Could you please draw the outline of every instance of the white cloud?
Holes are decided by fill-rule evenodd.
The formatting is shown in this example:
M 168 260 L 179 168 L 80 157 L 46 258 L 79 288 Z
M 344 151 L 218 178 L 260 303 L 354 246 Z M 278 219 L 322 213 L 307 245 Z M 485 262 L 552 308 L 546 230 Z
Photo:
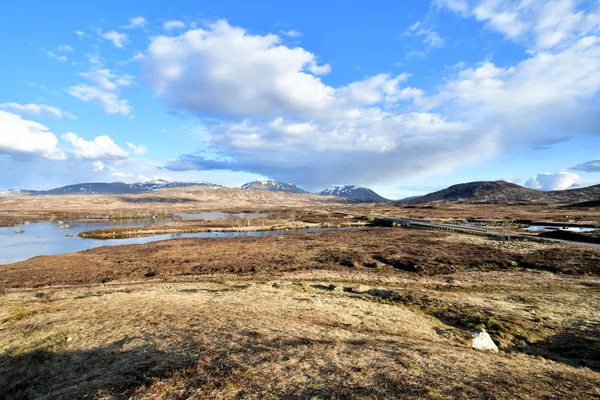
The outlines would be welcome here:
M 6 154 L 16 156 L 20 156 L 39 157 L 56 160 L 61 160 L 66 158 L 65 154 L 58 146 L 58 141 L 55 135 L 45 126 L 36 122 L 24 119 L 17 115 L 4 111 L 0 111 L 0 154 Z
M 104 163 L 101 161 L 96 161 L 92 163 L 93 167 L 93 171 L 97 172 L 104 171 L 105 167 Z
M 71 144 L 74 148 L 73 153 L 79 158 L 95 160 L 125 159 L 130 155 L 118 146 L 114 142 L 110 137 L 105 135 L 96 137 L 92 141 L 88 141 L 71 132 L 62 135 L 62 139 Z
M 142 155 L 147 151 L 147 147 L 143 145 L 135 145 L 129 142 L 126 142 L 127 146 L 131 148 L 135 155 Z
M 422 89 L 407 85 L 410 74 L 377 74 L 340 87 L 327 86 L 311 68 L 318 61 L 315 55 L 301 48 L 289 48 L 275 35 L 253 35 L 222 20 L 203 29 L 190 30 L 177 37 L 154 37 L 141 59 L 146 78 L 157 96 L 175 110 L 183 110 L 205 118 L 205 144 L 217 158 L 207 158 L 199 154 L 184 154 L 166 166 L 175 171 L 224 169 L 250 172 L 303 184 L 316 185 L 351 179 L 356 184 L 368 184 L 420 174 L 428 174 L 490 157 L 509 146 L 553 143 L 569 134 L 597 133 L 600 129 L 599 108 L 590 99 L 597 98 L 600 91 L 600 46 L 595 37 L 587 36 L 574 40 L 562 40 L 562 45 L 543 51 L 534 50 L 538 42 L 532 42 L 526 59 L 513 65 L 496 65 L 490 58 L 474 66 L 462 65 L 446 70 L 447 75 L 435 93 L 429 94 Z M 416 33 L 424 27 L 419 23 L 410 28 Z M 465 12 L 477 19 L 470 4 Z M 459 11 L 462 2 L 450 2 Z M 582 11 L 582 21 L 591 18 Z
M 580 8 L 581 2 L 574 0 L 551 0 L 547 1 L 535 0 L 481 0 L 468 2 L 463 0 L 437 0 L 438 5 L 459 13 L 464 16 L 472 16 L 479 21 L 483 22 L 491 29 L 501 33 L 511 40 L 531 42 L 532 51 L 542 51 L 567 45 L 589 35 L 597 34 L 600 21 L 600 13 L 597 4 L 595 10 L 588 12 Z
M 120 33 L 115 31 L 111 31 L 104 33 L 103 33 L 99 30 L 98 29 L 98 34 L 103 38 L 110 41 L 118 48 L 123 48 L 126 42 L 127 43 L 128 42 L 128 38 L 126 34 Z
M 123 27 L 125 29 L 130 29 L 143 28 L 146 24 L 147 22 L 145 18 L 141 16 L 137 16 L 135 17 L 129 18 L 129 23 L 128 25 Z
M 167 30 L 183 29 L 187 26 L 185 22 L 176 20 L 172 20 L 174 21 L 168 21 L 164 23 L 163 22 L 163 27 L 166 31 Z
M 323 84 L 310 70 L 325 74 L 330 68 L 318 65 L 315 56 L 301 48 L 289 48 L 280 44 L 280 38 L 275 35 L 251 35 L 242 29 L 233 27 L 221 20 L 204 29 L 190 30 L 177 37 L 158 36 L 153 38 L 142 61 L 146 79 L 157 95 L 172 107 L 184 109 L 201 114 L 260 115 L 274 115 L 286 111 L 311 113 L 327 108 L 333 100 L 334 89 Z
M 134 77 L 124 74 L 119 75 L 108 69 L 103 67 L 102 63 L 98 56 L 94 55 L 89 55 L 91 67 L 86 71 L 78 74 L 86 79 L 92 84 L 86 84 L 82 83 L 68 88 L 67 92 L 73 96 L 85 102 L 92 102 L 100 105 L 107 114 L 118 114 L 126 116 L 130 114 L 131 108 L 127 99 L 120 99 L 120 93 L 121 89 L 126 88 L 134 84 Z
M 525 184 L 526 187 L 534 189 L 545 190 L 563 190 L 576 188 L 580 186 L 582 182 L 581 178 L 577 174 L 566 172 L 560 172 L 556 173 L 541 173 L 529 179 Z
M 490 61 L 486 61 L 475 67 L 462 70 L 453 79 L 449 79 L 447 85 L 437 97 L 429 100 L 434 104 L 454 104 L 454 112 L 471 119 L 483 119 L 492 120 L 503 128 L 505 139 L 509 142 L 515 139 L 535 141 L 552 140 L 573 133 L 595 133 L 599 127 L 596 117 L 598 110 L 589 100 L 600 93 L 600 47 L 595 39 L 591 40 L 584 39 L 563 50 L 553 53 L 548 52 L 538 53 L 512 67 L 499 67 Z
M 296 38 L 302 36 L 302 33 L 297 31 L 293 29 L 285 31 L 284 30 L 280 30 L 279 33 L 285 36 L 292 38 Z
M 84 37 L 85 35 L 86 37 L 86 33 L 82 31 L 76 30 L 74 31 L 75 33 L 80 39 Z
M 119 98 L 118 94 L 111 92 L 105 91 L 95 86 L 84 84 L 79 84 L 68 89 L 68 93 L 81 100 L 87 102 L 95 102 L 99 104 L 107 114 L 114 114 L 129 115 L 131 108 L 129 105 L 128 100 Z
M 58 108 L 51 106 L 43 104 L 35 104 L 31 103 L 22 105 L 17 103 L 12 102 L 10 103 L 0 103 L 0 109 L 11 111 L 22 114 L 23 113 L 38 115 L 45 113 L 57 117 L 66 117 L 72 119 L 77 119 L 74 115 L 69 112 L 62 111 Z
M 66 56 L 60 56 L 51 51 L 48 50 L 44 52 L 50 57 L 60 62 L 65 62 L 68 60 Z
M 442 7 L 446 7 L 451 10 L 458 13 L 466 16 L 469 11 L 469 4 L 467 0 L 435 0 L 433 4 L 440 8 Z
M 246 171 L 291 181 L 311 188 L 349 179 L 358 184 L 370 184 L 387 180 L 397 177 L 446 170 L 461 164 L 476 161 L 493 153 L 496 149 L 492 129 L 485 136 L 468 124 L 446 121 L 440 115 L 424 113 L 390 114 L 376 110 L 370 110 L 355 118 L 337 118 L 314 120 L 310 122 L 287 121 L 281 117 L 265 123 L 256 122 L 226 123 L 210 128 L 210 146 L 227 157 L 228 161 L 209 160 L 199 155 L 185 155 L 167 164 L 166 168 L 174 171 L 197 170 L 221 170 Z
M 439 33 L 429 28 L 425 27 L 422 22 L 418 21 L 406 30 L 404 34 L 406 36 L 423 37 L 422 42 L 430 49 L 443 47 L 445 40 L 439 34 Z
M 72 52 L 75 50 L 69 45 L 61 45 L 57 47 L 57 51 L 62 52 Z

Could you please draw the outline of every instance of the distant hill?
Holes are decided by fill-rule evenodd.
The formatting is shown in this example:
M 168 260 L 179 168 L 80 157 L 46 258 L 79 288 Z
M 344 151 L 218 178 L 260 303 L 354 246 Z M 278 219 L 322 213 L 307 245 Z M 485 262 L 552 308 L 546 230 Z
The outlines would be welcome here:
M 201 186 L 206 187 L 217 188 L 222 186 L 204 182 L 200 183 L 188 182 L 170 182 L 163 180 L 153 180 L 151 181 L 132 183 L 119 182 L 105 183 L 100 182 L 75 184 L 44 191 L 22 191 L 27 194 L 34 195 L 54 195 L 77 194 L 134 194 L 143 193 L 165 188 L 190 187 Z
M 239 188 L 246 190 L 246 189 L 263 190 L 274 192 L 283 192 L 300 194 L 304 194 L 309 193 L 293 184 L 280 182 L 275 180 L 269 179 L 263 180 L 258 180 L 244 184 Z
M 408 197 L 398 200 L 397 203 L 406 203 L 408 202 L 419 198 L 423 196 L 411 196 L 409 197 Z
M 454 185 L 442 190 L 425 195 L 415 199 L 406 200 L 402 200 L 398 203 L 414 204 L 434 202 L 479 203 L 521 203 L 525 204 L 548 203 L 574 203 L 598 200 L 600 199 L 600 185 L 583 188 L 555 191 L 543 191 L 526 188 L 519 185 L 503 181 L 479 181 Z
M 388 200 L 374 192 L 374 191 L 368 188 L 351 185 L 335 185 L 331 186 L 319 193 L 320 195 L 329 196 L 336 196 L 349 198 L 362 201 L 366 201 L 383 202 Z

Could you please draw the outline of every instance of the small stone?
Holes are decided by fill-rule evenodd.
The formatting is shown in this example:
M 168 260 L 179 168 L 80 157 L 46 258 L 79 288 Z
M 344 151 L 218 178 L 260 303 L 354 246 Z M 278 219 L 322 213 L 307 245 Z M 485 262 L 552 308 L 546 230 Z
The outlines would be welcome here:
M 310 299 L 312 300 L 311 301 L 316 304 L 322 305 L 322 303 L 321 299 L 317 298 L 318 297 L 314 297 Z
M 66 340 L 67 342 L 71 342 L 73 339 L 70 337 L 69 336 Z
M 498 351 L 498 348 L 484 328 L 476 331 L 471 332 L 473 339 L 472 348 L 480 350 L 485 350 Z

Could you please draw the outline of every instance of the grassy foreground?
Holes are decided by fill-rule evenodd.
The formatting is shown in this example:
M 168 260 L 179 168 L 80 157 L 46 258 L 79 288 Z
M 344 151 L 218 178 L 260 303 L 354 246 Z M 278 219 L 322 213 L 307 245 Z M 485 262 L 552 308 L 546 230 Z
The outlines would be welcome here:
M 182 398 L 231 399 L 298 399 L 493 398 L 508 399 L 599 398 L 600 394 L 600 281 L 598 274 L 600 252 L 557 244 L 515 243 L 508 245 L 476 237 L 394 229 L 366 229 L 264 238 L 177 240 L 137 246 L 102 248 L 74 254 L 38 258 L 0 268 L 0 398 L 103 398 L 169 399 Z M 467 330 L 484 326 L 501 349 L 498 353 L 473 350 Z

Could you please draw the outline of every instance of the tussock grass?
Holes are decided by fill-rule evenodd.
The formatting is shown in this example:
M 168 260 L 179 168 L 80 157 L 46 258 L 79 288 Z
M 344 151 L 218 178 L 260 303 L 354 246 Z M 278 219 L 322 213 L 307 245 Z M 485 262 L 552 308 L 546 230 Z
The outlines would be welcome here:
M 504 271 L 431 277 L 406 276 L 382 281 L 357 271 L 341 280 L 338 271 L 320 271 L 311 275 L 313 283 L 303 280 L 308 272 L 289 273 L 278 283 L 230 279 L 179 282 L 121 283 L 100 286 L 55 288 L 48 302 L 36 297 L 33 290 L 11 289 L 2 298 L 0 309 L 41 311 L 1 325 L 0 346 L 0 398 L 45 398 L 94 396 L 100 398 L 128 397 L 141 399 L 202 398 L 340 398 L 534 398 L 549 397 L 592 398 L 599 395 L 600 374 L 593 369 L 572 366 L 572 359 L 551 360 L 541 353 L 532 356 L 505 343 L 500 354 L 470 350 L 470 341 L 462 330 L 417 303 L 418 294 L 426 291 L 438 310 L 492 310 L 497 320 L 506 323 L 517 313 L 523 318 L 531 312 L 520 309 L 525 303 L 560 327 L 577 319 L 597 322 L 598 293 L 586 284 L 598 282 L 597 278 L 562 277 L 549 279 L 543 274 Z M 354 293 L 328 290 L 330 284 L 355 287 Z M 537 334 L 552 339 L 558 328 L 550 328 Z M 412 303 L 395 298 L 414 292 Z M 536 283 L 544 283 L 551 291 L 535 290 Z M 488 290 L 490 280 L 499 282 L 497 289 Z M 546 339 L 533 340 L 541 347 Z M 311 301 L 315 296 L 321 300 L 321 305 Z M 549 297 L 558 299 L 557 304 L 547 301 Z

